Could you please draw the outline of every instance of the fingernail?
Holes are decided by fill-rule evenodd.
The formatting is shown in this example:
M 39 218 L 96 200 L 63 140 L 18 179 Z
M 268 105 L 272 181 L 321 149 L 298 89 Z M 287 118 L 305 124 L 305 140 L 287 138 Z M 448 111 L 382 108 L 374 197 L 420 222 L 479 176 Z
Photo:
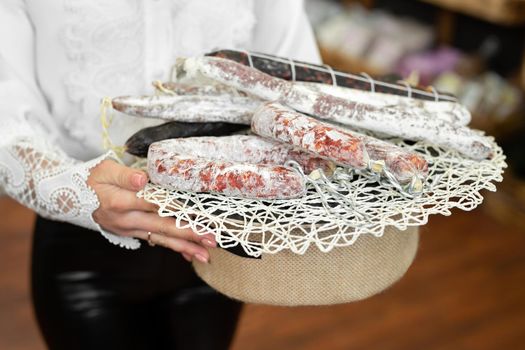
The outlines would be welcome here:
M 203 239 L 202 241 L 201 239 L 201 243 L 206 246 L 214 248 L 217 246 L 216 242 L 212 241 L 209 239 Z
M 195 258 L 199 261 L 203 263 L 208 263 L 208 258 L 204 257 L 204 256 L 199 254 L 195 254 Z
M 142 174 L 137 173 L 132 176 L 132 182 L 134 186 L 142 188 L 145 184 L 145 180 L 146 180 L 143 174 Z

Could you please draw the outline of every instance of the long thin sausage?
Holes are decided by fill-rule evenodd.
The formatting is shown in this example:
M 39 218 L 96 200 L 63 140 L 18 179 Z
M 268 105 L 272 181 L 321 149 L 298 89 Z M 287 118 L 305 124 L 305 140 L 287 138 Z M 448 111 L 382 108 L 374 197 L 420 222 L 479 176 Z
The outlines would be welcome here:
M 242 96 L 246 96 L 246 93 L 239 91 L 235 89 L 230 86 L 222 84 L 182 84 L 177 82 L 173 82 L 154 82 L 153 85 L 162 91 L 166 91 L 173 94 L 178 95 L 193 95 L 216 96 L 225 95 Z
M 243 96 L 221 95 L 161 95 L 157 96 L 123 96 L 112 99 L 112 104 L 114 109 L 129 115 L 150 118 L 158 118 L 175 121 L 184 122 L 224 122 L 249 125 L 254 110 L 260 105 L 261 101 L 253 98 Z
M 301 85 L 316 91 L 342 98 L 346 100 L 361 103 L 369 104 L 380 108 L 384 107 L 395 106 L 400 109 L 410 110 L 415 113 L 428 115 L 428 118 L 438 118 L 457 125 L 468 125 L 471 120 L 471 114 L 466 108 L 457 102 L 440 101 L 442 102 L 429 101 L 382 93 L 365 91 L 356 89 L 319 83 L 303 82 L 295 83 Z M 187 84 L 183 84 L 175 82 L 167 82 L 159 84 L 161 88 L 178 95 L 222 95 L 227 94 L 241 96 L 247 96 L 244 92 L 237 90 L 233 87 L 222 84 L 209 84 L 203 85 Z
M 310 83 L 305 82 L 301 83 L 296 83 L 309 88 L 315 91 L 324 93 L 350 101 L 368 104 L 380 108 L 394 106 L 400 110 L 404 109 L 413 113 L 424 114 L 429 118 L 440 119 L 456 125 L 468 125 L 471 120 L 471 114 L 465 107 L 457 102 L 441 101 L 440 102 L 423 100 L 383 93 L 364 91 L 351 88 L 337 86 L 317 83 Z

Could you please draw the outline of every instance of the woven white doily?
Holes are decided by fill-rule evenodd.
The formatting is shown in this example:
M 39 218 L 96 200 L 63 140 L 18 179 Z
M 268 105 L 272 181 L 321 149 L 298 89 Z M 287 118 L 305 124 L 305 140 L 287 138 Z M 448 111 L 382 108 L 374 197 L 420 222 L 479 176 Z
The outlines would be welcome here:
M 429 146 L 421 142 L 410 144 L 398 139 L 389 139 L 400 146 L 411 149 L 424 155 L 429 164 L 430 172 L 422 194 L 414 197 L 404 193 L 388 182 L 339 168 L 330 180 L 326 178 L 308 182 L 306 196 L 296 199 L 265 201 L 241 198 L 234 198 L 219 194 L 195 193 L 167 190 L 157 185 L 149 184 L 138 195 L 159 206 L 159 215 L 176 217 L 178 227 L 188 227 L 200 234 L 214 233 L 217 241 L 223 248 L 240 244 L 249 255 L 258 256 L 262 253 L 276 253 L 287 248 L 296 254 L 302 254 L 313 244 L 325 253 L 335 247 L 352 245 L 361 234 L 382 235 L 386 226 L 393 226 L 401 230 L 411 226 L 426 225 L 430 214 L 450 215 L 452 207 L 471 211 L 483 201 L 480 191 L 485 190 L 496 191 L 494 183 L 502 181 L 502 174 L 506 164 L 501 148 L 491 138 L 495 155 L 491 160 L 477 161 L 466 159 L 455 152 Z

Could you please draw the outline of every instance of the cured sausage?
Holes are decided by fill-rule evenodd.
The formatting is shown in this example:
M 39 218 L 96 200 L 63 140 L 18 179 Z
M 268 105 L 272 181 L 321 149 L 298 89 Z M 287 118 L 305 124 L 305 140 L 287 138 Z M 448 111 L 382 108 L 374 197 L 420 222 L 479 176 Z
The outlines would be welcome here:
M 218 140 L 207 136 L 206 138 L 173 139 L 154 143 L 150 146 L 148 154 L 148 171 L 150 179 L 154 183 L 170 189 L 197 192 L 208 192 L 219 193 L 231 196 L 266 199 L 284 199 L 302 196 L 306 191 L 304 178 L 296 171 L 291 168 L 280 165 L 253 164 L 248 162 L 252 150 L 247 148 L 239 149 L 238 144 L 229 142 L 231 138 Z M 227 160 L 227 156 L 233 157 Z
M 424 140 L 441 147 L 453 149 L 472 159 L 481 160 L 492 156 L 492 146 L 486 137 L 464 126 L 454 124 L 409 110 L 404 110 L 394 106 L 377 107 L 373 105 L 350 101 L 301 86 L 278 78 L 272 77 L 255 69 L 241 65 L 235 62 L 213 57 L 196 57 L 179 62 L 180 66 L 177 70 L 185 72 L 179 76 L 184 79 L 203 77 L 223 83 L 263 99 L 272 101 L 277 100 L 291 108 L 329 121 L 393 136 L 401 137 L 410 140 Z
M 401 110 L 406 110 L 412 113 L 423 114 L 428 116 L 428 118 L 440 119 L 458 125 L 468 125 L 471 120 L 471 115 L 467 108 L 457 102 L 452 102 L 444 101 L 438 102 L 415 99 L 407 97 L 375 92 L 376 93 L 349 88 L 324 84 L 314 83 L 306 83 L 298 83 L 315 91 L 324 93 L 345 99 L 350 101 L 369 104 L 379 108 L 394 106 Z
M 157 141 L 175 138 L 182 138 L 200 136 L 218 136 L 229 135 L 236 132 L 249 129 L 244 125 L 218 122 L 216 123 L 188 123 L 172 121 L 156 126 L 145 128 L 140 130 L 131 136 L 125 143 L 126 152 L 139 157 L 146 157 L 150 144 Z
M 438 118 L 454 124 L 463 125 L 468 125 L 471 120 L 471 114 L 465 107 L 457 102 L 452 102 L 444 101 L 440 102 L 423 100 L 383 93 L 365 91 L 356 89 L 319 83 L 301 82 L 296 83 L 318 92 L 324 93 L 356 102 L 370 104 L 377 107 L 397 106 L 397 108 L 410 110 L 414 113 L 425 114 L 430 118 Z M 187 84 L 183 84 L 175 82 L 165 82 L 155 86 L 178 95 L 215 95 L 228 94 L 240 96 L 247 96 L 247 94 L 232 87 L 222 84 L 209 84 L 203 85 Z
M 249 125 L 254 110 L 260 105 L 261 101 L 256 99 L 244 96 L 222 95 L 175 95 L 141 96 L 137 97 L 131 96 L 123 96 L 112 99 L 112 105 L 114 109 L 129 115 L 143 117 L 163 119 L 182 122 L 224 122 Z
M 159 82 L 157 81 L 153 83 L 154 87 L 161 91 L 165 91 L 177 95 L 206 95 L 210 96 L 224 95 L 243 96 L 247 96 L 247 94 L 243 92 L 237 90 L 229 86 L 222 84 L 183 84 L 176 82 Z
M 428 174 L 428 164 L 421 156 L 415 153 L 406 151 L 395 145 L 372 137 L 336 127 L 319 121 L 315 119 L 296 112 L 276 103 L 266 103 L 255 112 L 252 122 L 252 131 L 262 136 L 272 138 L 292 145 L 322 157 L 332 160 L 338 164 L 358 169 L 369 168 L 374 171 L 382 171 L 391 173 L 397 182 L 403 185 L 418 180 L 424 180 Z
M 349 126 L 368 130 L 388 135 L 395 136 L 414 141 L 423 140 L 444 148 L 453 149 L 470 158 L 477 160 L 483 160 L 492 156 L 492 146 L 488 139 L 479 133 L 465 126 L 453 124 L 444 120 L 431 117 L 427 114 L 420 113 L 416 111 L 402 109 L 397 106 L 387 106 L 380 108 L 368 104 L 351 102 L 344 99 L 321 93 L 312 95 L 310 91 L 303 90 L 299 87 L 295 87 L 294 91 L 286 98 L 287 105 L 302 112 L 313 115 L 323 119 Z
M 274 165 L 260 165 L 245 163 L 238 163 L 220 160 L 213 160 L 177 155 L 166 156 L 153 162 L 148 161 L 148 172 L 152 182 L 170 189 L 194 192 L 208 192 L 225 194 L 229 196 L 264 199 L 287 199 L 303 196 L 306 190 L 303 177 L 297 172 L 291 168 Z M 154 160 L 156 148 L 152 146 L 149 151 Z
M 292 160 L 300 164 L 307 173 L 319 168 L 328 171 L 333 168 L 332 163 L 327 161 L 293 149 L 286 145 L 263 139 L 257 136 L 234 135 L 222 137 L 201 137 L 165 140 L 154 143 L 150 146 L 148 154 L 148 171 L 151 181 L 168 188 L 196 192 L 211 192 L 243 197 L 269 199 L 282 199 L 302 196 L 306 191 L 304 178 L 300 173 L 289 167 L 284 165 L 287 161 Z
M 402 96 L 407 96 L 408 92 L 406 86 L 402 84 L 389 82 L 378 80 L 372 80 L 367 77 L 351 74 L 335 70 L 326 65 L 317 65 L 289 59 L 272 55 L 242 51 L 230 50 L 220 50 L 205 54 L 208 56 L 228 59 L 259 70 L 270 75 L 287 80 L 313 82 L 336 86 L 347 87 L 359 90 L 368 91 L 372 91 Z M 452 95 L 441 92 L 434 91 L 430 88 L 421 86 L 411 87 L 410 92 L 411 97 L 418 99 L 427 100 L 456 102 L 457 98 Z
M 237 63 L 229 60 L 211 57 L 193 57 L 184 59 L 178 59 L 176 65 L 176 80 L 184 83 L 188 82 L 199 81 L 206 83 L 213 84 L 218 82 L 227 85 L 261 99 L 272 101 L 281 99 L 291 92 L 293 84 L 289 82 L 269 75 L 252 68 Z
M 304 172 L 308 174 L 314 170 L 319 168 L 326 172 L 330 172 L 334 167 L 332 162 L 320 158 L 282 143 L 260 137 L 256 135 L 230 135 L 232 136 L 212 137 L 195 137 L 180 139 L 165 140 L 162 147 L 169 148 L 176 153 L 207 157 L 213 159 L 219 159 L 245 163 L 266 164 L 283 165 L 288 161 L 295 161 L 302 167 Z
M 275 103 L 266 103 L 255 112 L 251 127 L 253 132 L 261 136 L 271 138 L 309 152 L 321 157 L 331 160 L 341 165 L 358 169 L 367 169 L 369 161 L 368 156 L 361 138 L 349 132 L 336 128 L 331 125 L 317 121 L 317 120 L 295 112 Z

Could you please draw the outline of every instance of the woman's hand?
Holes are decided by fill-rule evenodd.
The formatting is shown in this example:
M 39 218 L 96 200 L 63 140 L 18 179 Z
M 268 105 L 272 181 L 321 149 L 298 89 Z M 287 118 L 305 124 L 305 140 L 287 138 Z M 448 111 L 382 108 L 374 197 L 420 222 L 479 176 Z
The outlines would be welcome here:
M 205 247 L 216 247 L 214 236 L 210 234 L 201 236 L 188 229 L 178 229 L 173 218 L 158 216 L 156 206 L 136 197 L 136 193 L 146 185 L 148 178 L 144 172 L 124 166 L 110 160 L 105 160 L 93 169 L 87 183 L 97 194 L 100 204 L 99 208 L 93 213 L 93 218 L 102 228 L 118 235 L 138 238 L 144 240 L 148 240 L 148 232 L 151 232 L 150 240 L 155 244 L 180 252 L 189 262 L 194 258 L 202 262 L 208 262 L 209 254 Z

